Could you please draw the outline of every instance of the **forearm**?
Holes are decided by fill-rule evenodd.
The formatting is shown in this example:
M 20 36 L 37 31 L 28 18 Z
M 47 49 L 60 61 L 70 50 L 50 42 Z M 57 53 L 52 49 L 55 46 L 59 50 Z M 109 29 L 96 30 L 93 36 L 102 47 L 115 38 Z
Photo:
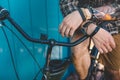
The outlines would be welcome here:
M 105 5 L 97 8 L 93 8 L 93 14 L 96 18 L 104 20 L 116 20 L 120 18 L 120 4 L 116 3 L 112 3 L 112 4 Z

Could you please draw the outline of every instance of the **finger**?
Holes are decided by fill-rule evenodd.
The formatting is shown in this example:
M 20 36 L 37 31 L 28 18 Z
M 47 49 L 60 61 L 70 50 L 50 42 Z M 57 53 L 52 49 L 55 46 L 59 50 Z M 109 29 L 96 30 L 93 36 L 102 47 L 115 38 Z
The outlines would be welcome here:
M 61 30 L 61 34 L 64 38 L 65 35 L 65 32 L 67 28 L 68 27 L 64 25 Z
M 102 54 L 103 54 L 103 50 L 100 48 L 98 48 L 98 51 Z
M 60 26 L 59 28 L 60 32 L 61 32 L 63 28 L 67 23 L 66 22 L 68 21 L 63 20 L 63 21 Z
M 104 45 L 103 44 L 103 40 L 102 42 L 100 41 L 95 41 L 98 43 L 95 43 L 95 45 L 99 51 L 99 52 L 103 54 L 103 53 L 107 53 L 108 51 Z
M 103 44 L 101 47 L 101 48 L 103 51 L 103 53 L 108 53 L 108 51 L 105 45 Z
M 112 47 L 110 46 L 108 42 L 107 41 L 105 45 L 104 43 L 104 45 L 109 52 L 111 52 L 112 51 Z
M 65 36 L 68 37 L 70 36 L 70 32 L 71 28 L 68 27 L 65 32 Z
M 70 30 L 69 36 L 72 37 L 74 34 L 75 31 L 72 27 Z
M 63 23 L 61 23 L 59 29 L 60 34 L 61 33 L 63 25 Z
M 110 46 L 114 49 L 116 46 L 114 39 L 112 39 L 114 38 L 110 39 Z

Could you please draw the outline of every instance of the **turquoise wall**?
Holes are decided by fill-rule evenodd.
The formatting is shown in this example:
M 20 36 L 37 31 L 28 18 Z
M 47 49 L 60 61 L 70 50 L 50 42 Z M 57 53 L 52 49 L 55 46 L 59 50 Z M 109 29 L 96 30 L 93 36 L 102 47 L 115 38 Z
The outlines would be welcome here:
M 11 16 L 23 29 L 26 32 L 32 37 L 36 38 L 40 38 L 40 34 L 43 33 L 48 35 L 50 37 L 48 38 L 53 38 L 59 41 L 67 41 L 67 39 L 66 38 L 62 38 L 59 33 L 58 30 L 59 25 L 62 20 L 62 16 L 60 11 L 59 8 L 59 0 L 52 0 L 54 1 L 48 0 L 0 0 L 0 5 L 4 7 L 9 10 Z M 8 29 L 3 26 L 6 33 L 8 37 L 12 51 L 13 58 L 15 63 L 16 70 L 20 79 L 21 80 L 32 80 L 38 71 L 39 69 L 37 65 L 27 50 L 23 45 Z M 17 80 L 13 66 L 11 58 L 10 50 L 9 50 L 7 42 L 3 32 L 1 28 L 0 30 L 0 80 Z M 39 63 L 41 68 L 44 66 L 44 65 L 46 54 L 47 45 L 41 44 L 32 43 L 28 41 L 7 21 L 5 21 L 8 26 L 14 31 L 25 44 L 32 53 Z M 60 59 L 64 58 L 68 56 L 68 48 L 64 47 L 65 48 L 61 47 L 55 46 L 52 52 L 52 59 Z M 40 73 L 37 79 L 40 80 L 40 78 L 42 74 Z

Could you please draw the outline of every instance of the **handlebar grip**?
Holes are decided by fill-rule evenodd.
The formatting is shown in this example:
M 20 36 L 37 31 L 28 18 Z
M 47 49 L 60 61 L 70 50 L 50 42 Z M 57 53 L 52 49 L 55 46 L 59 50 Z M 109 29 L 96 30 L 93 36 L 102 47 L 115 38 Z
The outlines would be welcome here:
M 10 12 L 6 11 L 8 10 L 0 6 L 0 21 L 6 19 L 8 17 L 9 13 Z

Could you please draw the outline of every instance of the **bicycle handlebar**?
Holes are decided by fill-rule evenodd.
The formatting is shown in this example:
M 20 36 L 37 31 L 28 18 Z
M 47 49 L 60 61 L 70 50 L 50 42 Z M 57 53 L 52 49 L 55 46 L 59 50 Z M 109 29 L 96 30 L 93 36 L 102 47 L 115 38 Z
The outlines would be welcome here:
M 71 43 L 65 42 L 60 42 L 53 39 L 45 40 L 37 39 L 33 38 L 26 33 L 15 21 L 11 18 L 8 11 L 0 6 L 0 21 L 7 19 L 21 34 L 28 40 L 32 42 L 38 43 L 51 45 L 54 46 L 66 46 L 71 47 L 76 45 L 82 42 L 88 38 L 89 36 L 90 35 L 85 35 L 81 38 L 76 41 Z
M 76 41 L 71 43 L 65 42 L 60 42 L 53 39 L 45 40 L 36 39 L 29 36 L 17 23 L 9 16 L 7 18 L 10 23 L 23 35 L 26 39 L 32 42 L 38 43 L 51 45 L 56 46 L 66 46 L 71 47 L 76 45 L 82 42 L 88 38 L 89 36 L 90 35 L 85 35 Z
M 52 46 L 64 46 L 71 47 L 77 45 L 85 40 L 89 37 L 92 37 L 93 36 L 98 32 L 99 28 L 97 28 L 93 31 L 91 35 L 88 35 L 86 34 L 79 39 L 74 42 L 71 43 L 67 42 L 63 42 L 57 41 L 53 39 L 45 40 L 37 39 L 33 38 L 26 33 L 15 21 L 11 18 L 8 11 L 0 6 L 0 21 L 7 19 L 22 35 L 23 36 L 28 40 L 32 42 L 38 43 L 45 44 Z M 49 47 L 48 49 L 47 60 L 46 59 L 46 69 L 48 69 L 49 64 L 47 64 L 48 63 L 49 63 L 50 54 L 52 49 L 51 48 L 53 47 Z M 89 80 L 89 75 L 88 75 L 87 79 L 88 78 L 87 80 Z

